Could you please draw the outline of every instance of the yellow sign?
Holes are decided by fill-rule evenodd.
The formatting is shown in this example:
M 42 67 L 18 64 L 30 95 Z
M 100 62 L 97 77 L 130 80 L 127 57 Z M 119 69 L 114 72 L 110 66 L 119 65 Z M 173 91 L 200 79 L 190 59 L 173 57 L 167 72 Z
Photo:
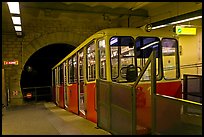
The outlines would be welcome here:
M 176 34 L 181 35 L 196 35 L 196 28 L 185 28 L 180 26 L 176 26 Z

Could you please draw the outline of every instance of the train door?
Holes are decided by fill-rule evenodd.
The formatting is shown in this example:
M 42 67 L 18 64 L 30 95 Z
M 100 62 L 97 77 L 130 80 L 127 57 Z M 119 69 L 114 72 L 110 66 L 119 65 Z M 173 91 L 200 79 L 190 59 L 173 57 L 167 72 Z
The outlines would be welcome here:
M 63 67 L 64 81 L 64 89 L 63 87 L 64 93 L 64 101 L 65 109 L 69 108 L 68 107 L 68 101 L 67 88 L 67 60 L 63 63 Z
M 78 83 L 79 103 L 78 102 L 79 106 L 79 115 L 83 117 L 85 117 L 85 108 L 84 95 L 84 91 L 83 87 L 84 83 L 84 72 L 83 67 L 84 57 L 83 48 L 82 50 L 78 52 L 78 77 L 77 82 L 78 80 L 77 84 Z
M 97 121 L 97 114 L 95 109 L 96 107 L 96 81 L 95 83 L 96 77 L 96 73 L 95 68 L 96 70 L 95 53 L 95 46 L 96 48 L 95 42 L 94 42 L 87 45 L 86 52 L 86 78 L 87 80 L 85 84 L 85 88 L 84 90 L 85 96 L 84 100 L 85 99 L 86 114 L 86 118 L 91 121 L 96 123 Z
M 68 100 L 69 106 L 68 110 L 76 114 L 78 114 L 78 91 L 77 76 L 77 54 L 73 55 L 70 59 L 69 57 L 68 64 L 69 62 L 68 69 Z
M 64 64 L 61 64 L 59 67 L 59 106 L 62 108 L 64 108 L 64 75 L 63 70 L 64 72 Z
M 57 105 L 59 106 L 59 68 L 58 66 L 55 70 L 56 78 L 56 84 L 55 89 L 56 93 L 55 91 L 56 95 L 55 93 L 56 100 L 55 100 Z
M 182 85 L 180 77 L 180 68 L 179 57 L 178 42 L 176 39 L 172 38 L 162 38 L 161 42 L 162 48 L 162 59 L 163 69 L 163 73 L 164 81 L 166 81 L 158 86 L 160 86 L 157 91 L 165 95 L 174 97 L 178 98 L 182 98 Z M 163 91 L 160 91 L 161 90 Z

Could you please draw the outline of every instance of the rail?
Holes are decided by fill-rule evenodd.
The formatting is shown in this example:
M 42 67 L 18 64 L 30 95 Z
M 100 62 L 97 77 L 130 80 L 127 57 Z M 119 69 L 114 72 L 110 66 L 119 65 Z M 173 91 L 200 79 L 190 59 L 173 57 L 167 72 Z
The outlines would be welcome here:
M 202 103 L 202 76 L 200 75 L 194 75 L 188 74 L 184 74 L 183 77 L 183 97 L 184 99 L 193 101 L 197 102 Z
M 34 102 L 41 101 L 51 101 L 52 94 L 51 90 L 51 86 L 42 86 L 38 87 L 30 87 L 22 88 L 23 97 L 24 101 L 36 101 Z

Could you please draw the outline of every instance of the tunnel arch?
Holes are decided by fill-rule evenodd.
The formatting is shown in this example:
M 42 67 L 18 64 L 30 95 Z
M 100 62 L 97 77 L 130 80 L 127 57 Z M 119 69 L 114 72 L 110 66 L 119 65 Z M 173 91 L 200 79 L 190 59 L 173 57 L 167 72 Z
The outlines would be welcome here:
M 23 68 L 24 66 L 26 61 L 29 59 L 32 54 L 41 48 L 47 45 L 50 45 L 58 43 L 62 43 L 71 45 L 76 47 L 86 38 L 84 35 L 84 38 L 80 35 L 76 33 L 70 32 L 57 32 L 53 33 L 50 33 L 46 35 L 40 36 L 40 37 L 33 40 L 27 45 L 23 49 L 23 55 L 22 53 L 23 58 L 22 62 Z
M 23 70 L 25 64 L 32 54 L 33 54 L 38 50 L 42 48 L 47 45 L 50 45 L 58 43 L 62 43 L 71 45 L 77 47 L 82 41 L 86 39 L 87 36 L 72 32 L 67 32 L 57 32 L 46 34 L 37 38 L 34 39 L 27 44 L 26 45 L 22 45 L 22 52 L 21 56 L 19 53 L 19 58 L 22 58 L 19 64 L 22 66 L 12 73 L 10 74 L 16 76 L 10 81 L 14 80 L 13 84 L 10 90 L 18 90 L 19 92 L 19 99 L 18 101 L 21 105 L 23 102 L 23 96 L 21 87 L 20 82 L 21 77 Z M 22 42 L 24 41 L 23 39 Z M 21 102 L 20 100 L 21 98 Z M 15 82 L 16 81 L 18 82 Z
M 25 64 L 21 75 L 20 84 L 23 96 L 24 96 L 29 92 L 37 96 L 32 97 L 32 99 L 23 98 L 25 102 L 26 101 L 28 101 L 32 100 L 39 101 L 51 100 L 51 96 L 45 96 L 45 94 L 51 95 L 51 90 L 50 90 L 52 85 L 51 80 L 51 68 L 53 67 L 73 50 L 76 48 L 74 46 L 62 43 L 57 43 L 55 44 L 48 45 L 43 47 L 38 50 L 32 55 L 30 57 Z

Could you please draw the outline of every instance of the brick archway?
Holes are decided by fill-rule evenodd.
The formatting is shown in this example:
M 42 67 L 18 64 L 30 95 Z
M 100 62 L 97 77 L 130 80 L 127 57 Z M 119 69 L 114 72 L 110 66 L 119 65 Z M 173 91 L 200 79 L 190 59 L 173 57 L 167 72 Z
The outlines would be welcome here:
M 48 45 L 61 43 L 70 45 L 74 46 L 78 46 L 85 38 L 86 40 L 86 36 L 85 36 L 70 32 L 53 32 L 55 33 L 50 33 L 46 35 L 41 36 L 33 40 L 27 45 L 23 45 L 22 62 L 18 62 L 21 63 L 22 63 L 22 68 L 19 68 L 12 72 L 14 73 L 10 75 L 14 76 L 12 77 L 14 78 L 10 79 L 10 90 L 13 91 L 19 91 L 19 94 L 17 95 L 13 95 L 11 92 L 10 95 L 10 104 L 15 105 L 19 105 L 23 104 L 23 100 L 22 91 L 20 83 L 20 81 L 23 69 L 25 64 L 28 60 L 32 54 L 33 54 L 38 50 Z M 21 56 L 20 54 L 19 56 Z
M 54 32 L 56 33 L 51 33 L 40 37 L 36 39 L 35 39 L 28 44 L 23 50 L 23 63 L 22 61 L 23 66 L 24 66 L 26 62 L 33 53 L 34 53 L 41 48 L 43 48 L 45 46 L 53 44 L 60 43 L 68 44 L 73 46 L 77 46 L 82 42 L 85 37 L 83 38 L 78 34 L 70 32 Z

